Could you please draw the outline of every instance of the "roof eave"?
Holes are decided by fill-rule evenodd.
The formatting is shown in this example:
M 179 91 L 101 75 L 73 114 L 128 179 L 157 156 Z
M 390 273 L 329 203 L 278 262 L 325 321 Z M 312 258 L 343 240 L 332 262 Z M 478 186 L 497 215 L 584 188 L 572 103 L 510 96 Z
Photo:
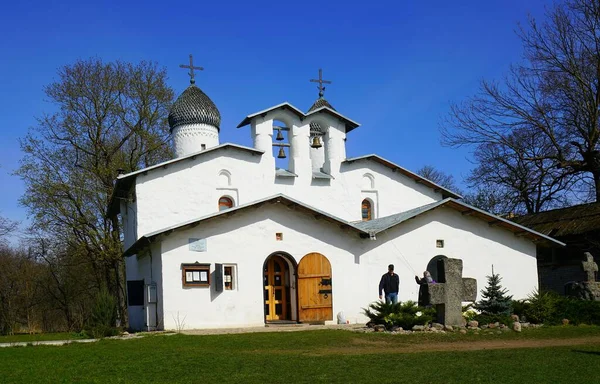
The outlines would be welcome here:
M 170 233 L 176 230 L 181 230 L 197 226 L 201 222 L 217 218 L 230 216 L 249 208 L 271 203 L 280 203 L 285 201 L 288 208 L 300 207 L 312 214 L 317 215 L 329 221 L 338 225 L 343 229 L 349 229 L 360 235 L 370 236 L 368 232 L 361 229 L 346 221 L 341 219 L 282 194 L 278 194 L 269 197 L 222 211 L 217 212 L 195 219 L 149 233 L 141 237 L 130 247 L 123 253 L 123 257 L 134 255 L 144 247 L 149 245 L 158 237 L 166 233 Z
M 360 124 L 350 119 L 338 112 L 326 106 L 323 106 L 307 113 L 306 117 L 322 112 L 324 112 L 338 118 L 344 122 L 346 126 L 346 132 L 349 132 L 356 128 L 360 126 Z
M 462 196 L 413 172 L 410 171 L 378 155 L 374 154 L 366 155 L 352 158 L 348 158 L 344 161 L 350 163 L 357 161 L 372 159 L 385 166 L 389 168 L 394 169 L 400 171 L 404 175 L 412 179 L 417 183 L 421 183 L 432 189 L 436 192 L 441 192 L 443 198 L 455 198 L 459 199 L 463 197 Z
M 279 109 L 288 109 L 298 116 L 302 120 L 306 115 L 299 109 L 294 106 L 288 102 L 283 103 L 279 104 L 261 111 L 251 114 L 245 117 L 243 121 L 238 124 L 237 128 L 243 127 L 251 123 L 251 120 L 258 116 L 264 116 L 270 112 Z

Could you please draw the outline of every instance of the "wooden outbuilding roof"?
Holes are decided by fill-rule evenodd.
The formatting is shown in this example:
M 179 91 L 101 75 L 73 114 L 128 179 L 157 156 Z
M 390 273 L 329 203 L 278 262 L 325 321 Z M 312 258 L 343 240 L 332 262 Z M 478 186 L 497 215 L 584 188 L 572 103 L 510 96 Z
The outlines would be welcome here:
M 596 231 L 600 232 L 600 202 L 596 202 L 557 209 L 517 217 L 510 219 L 514 222 L 534 230 L 545 235 L 557 238 L 565 236 L 585 234 Z

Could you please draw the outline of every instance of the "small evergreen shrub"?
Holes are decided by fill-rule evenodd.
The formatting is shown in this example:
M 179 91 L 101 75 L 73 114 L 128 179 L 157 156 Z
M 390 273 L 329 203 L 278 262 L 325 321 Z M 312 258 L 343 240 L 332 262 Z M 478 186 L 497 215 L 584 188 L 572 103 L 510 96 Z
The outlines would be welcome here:
M 512 310 L 512 296 L 507 295 L 508 291 L 500 286 L 501 279 L 499 275 L 492 273 L 491 277 L 487 275 L 488 283 L 487 287 L 481 291 L 482 299 L 476 303 L 474 307 L 483 315 L 492 316 L 498 315 L 509 316 Z
M 426 308 L 420 307 L 414 302 L 409 300 L 403 303 L 399 302 L 395 304 L 390 304 L 380 301 L 371 303 L 367 309 L 363 308 L 363 312 L 370 320 L 374 324 L 384 325 L 388 329 L 396 326 L 401 327 L 406 330 L 412 329 L 413 325 L 423 325 L 427 324 L 433 320 L 435 313 L 434 308 Z
M 97 294 L 91 316 L 88 322 L 88 326 L 85 332 L 95 338 L 100 338 L 118 335 L 120 330 L 115 326 L 117 317 L 117 303 L 115 297 L 110 294 L 106 289 L 103 289 Z

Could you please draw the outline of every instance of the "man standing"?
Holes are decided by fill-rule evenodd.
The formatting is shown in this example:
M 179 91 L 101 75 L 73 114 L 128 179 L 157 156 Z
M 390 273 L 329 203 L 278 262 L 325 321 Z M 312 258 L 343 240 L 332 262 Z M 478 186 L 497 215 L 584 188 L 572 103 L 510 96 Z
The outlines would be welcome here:
M 384 274 L 381 279 L 379 286 L 379 299 L 383 299 L 382 290 L 385 294 L 385 299 L 386 303 L 396 304 L 398 300 L 399 284 L 399 279 L 398 275 L 394 273 L 394 265 L 390 264 L 388 267 L 388 273 Z

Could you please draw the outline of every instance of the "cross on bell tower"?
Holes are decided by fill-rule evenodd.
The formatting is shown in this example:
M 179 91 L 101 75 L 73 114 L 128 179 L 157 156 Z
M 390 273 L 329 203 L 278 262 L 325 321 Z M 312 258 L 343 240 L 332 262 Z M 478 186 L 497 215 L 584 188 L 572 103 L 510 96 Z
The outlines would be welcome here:
M 190 84 L 195 84 L 195 81 L 194 70 L 202 70 L 205 68 L 201 67 L 195 67 L 193 64 L 193 58 L 191 53 L 189 56 L 189 65 L 185 65 L 181 64 L 179 68 L 189 69 L 188 75 L 190 76 Z
M 320 84 L 317 87 L 319 91 L 319 96 L 321 99 L 324 95 L 325 87 L 324 88 L 323 84 L 331 84 L 332 82 L 327 80 L 323 80 L 322 75 L 322 69 L 319 69 L 319 79 L 311 79 L 310 82 L 315 82 Z

